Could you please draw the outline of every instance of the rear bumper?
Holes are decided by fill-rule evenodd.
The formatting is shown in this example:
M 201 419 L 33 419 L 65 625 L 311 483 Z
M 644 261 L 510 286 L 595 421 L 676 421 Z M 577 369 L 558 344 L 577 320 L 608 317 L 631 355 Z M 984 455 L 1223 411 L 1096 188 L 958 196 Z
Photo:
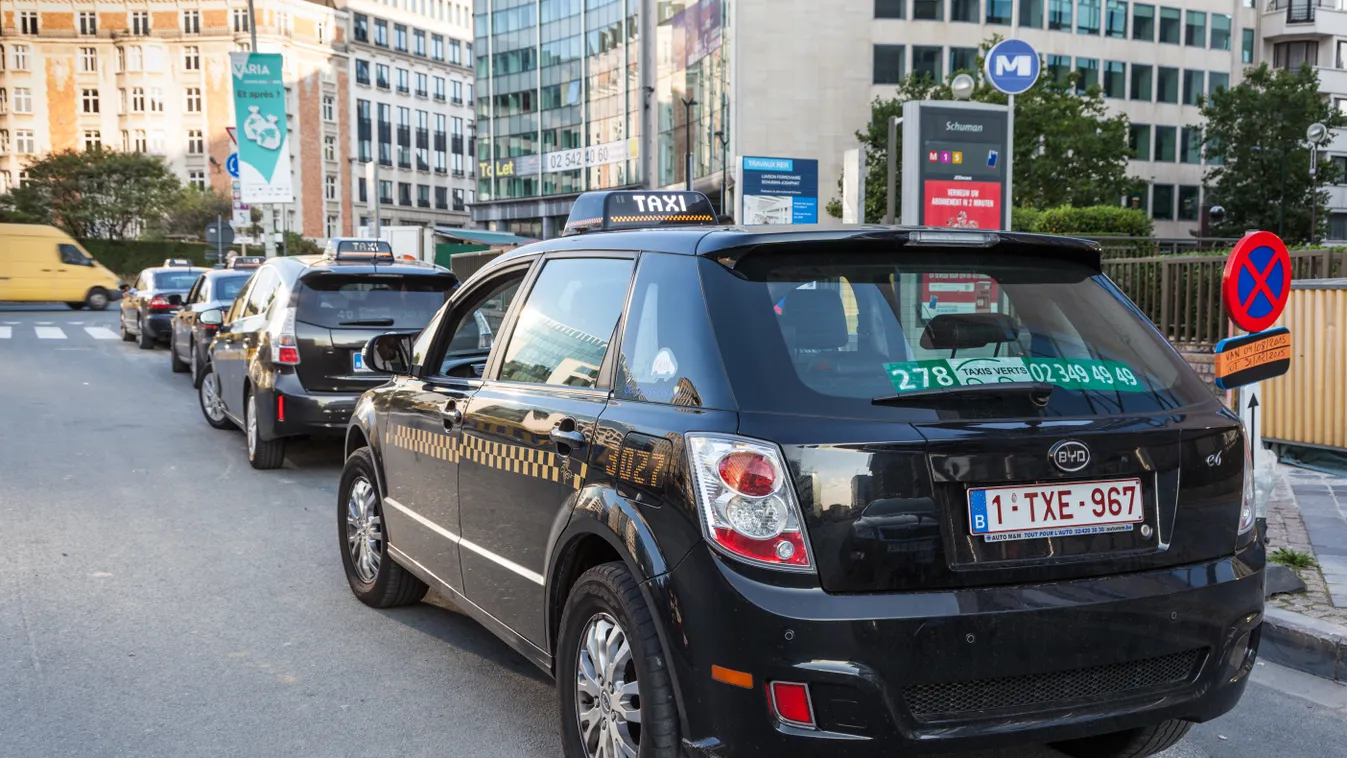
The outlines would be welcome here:
M 690 756 L 891 756 L 1045 743 L 1138 727 L 1173 718 L 1204 722 L 1230 711 L 1240 699 L 1256 656 L 1263 606 L 1263 550 L 1255 542 L 1236 556 L 1175 569 L 1060 583 L 944 592 L 844 596 L 763 584 L 730 567 L 708 549 L 698 548 L 660 583 L 668 592 L 653 591 L 681 701 L 685 752 Z M 783 726 L 771 715 L 764 688 L 772 680 L 808 683 L 819 730 Z M 711 664 L 753 674 L 753 689 L 740 689 L 710 679 Z
M 173 315 L 172 313 L 154 314 L 147 314 L 143 317 L 141 322 L 149 335 L 155 339 L 160 340 L 167 340 L 171 334 Z
M 324 393 L 307 391 L 294 374 L 276 374 L 274 388 L 258 391 L 258 401 L 273 412 L 269 414 L 259 414 L 259 436 L 265 440 L 301 435 L 340 437 L 344 434 L 357 401 L 362 393 Z M 283 407 L 284 418 L 279 417 Z

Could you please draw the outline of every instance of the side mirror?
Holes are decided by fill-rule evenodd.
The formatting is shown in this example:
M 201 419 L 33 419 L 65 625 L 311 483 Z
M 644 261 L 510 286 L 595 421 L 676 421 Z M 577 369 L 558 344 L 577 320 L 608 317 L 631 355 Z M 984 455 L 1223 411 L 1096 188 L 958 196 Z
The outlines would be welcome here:
M 201 312 L 199 316 L 199 320 L 202 325 L 211 326 L 220 326 L 223 322 L 223 311 L 218 308 L 213 308 Z
M 361 365 L 358 370 L 362 369 L 367 372 L 390 374 L 408 374 L 411 364 L 411 348 L 415 335 L 402 333 L 387 333 L 375 337 L 369 340 L 361 351 Z

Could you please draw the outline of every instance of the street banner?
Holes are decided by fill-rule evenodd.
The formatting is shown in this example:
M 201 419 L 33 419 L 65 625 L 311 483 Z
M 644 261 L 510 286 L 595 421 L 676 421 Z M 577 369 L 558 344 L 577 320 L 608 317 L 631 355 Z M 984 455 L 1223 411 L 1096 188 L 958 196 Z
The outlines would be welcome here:
M 238 167 L 242 203 L 293 203 L 293 195 L 286 115 L 286 105 L 281 54 L 230 53 L 238 147 Z
M 743 225 L 776 224 L 818 224 L 819 195 L 818 186 L 818 161 L 811 159 L 756 157 L 745 156 L 739 161 L 737 184 L 740 188 L 740 212 L 737 220 Z

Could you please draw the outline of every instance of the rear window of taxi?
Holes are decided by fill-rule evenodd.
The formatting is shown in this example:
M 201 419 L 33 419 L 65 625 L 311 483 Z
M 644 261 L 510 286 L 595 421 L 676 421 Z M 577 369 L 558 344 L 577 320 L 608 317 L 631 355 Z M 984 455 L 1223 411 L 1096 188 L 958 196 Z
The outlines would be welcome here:
M 1087 416 L 1173 410 L 1213 399 L 1212 393 L 1149 323 L 1103 275 L 1085 265 L 1047 256 L 942 250 L 849 253 L 820 245 L 817 251 L 751 253 L 732 269 L 704 259 L 701 270 L 708 308 L 732 388 L 743 410 L 814 413 L 852 417 L 979 418 L 1010 415 Z M 1026 410 L 1025 403 L 975 402 L 941 403 L 938 397 L 886 405 L 873 401 L 917 391 L 929 396 L 943 389 L 999 382 L 1038 382 L 1055 387 L 1045 407 Z

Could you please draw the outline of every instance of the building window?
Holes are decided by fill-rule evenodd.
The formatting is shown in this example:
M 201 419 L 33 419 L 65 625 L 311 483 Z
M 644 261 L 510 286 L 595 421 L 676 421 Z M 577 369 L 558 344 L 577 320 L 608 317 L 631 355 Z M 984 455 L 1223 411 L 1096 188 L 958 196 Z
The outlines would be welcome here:
M 905 17 L 905 12 L 906 0 L 875 0 L 874 9 L 875 18 L 901 19 Z
M 430 186 L 426 185 L 417 185 L 417 206 L 423 208 L 427 208 L 431 207 L 430 196 Z
M 22 11 L 19 13 L 20 23 L 20 30 L 21 34 L 30 35 L 37 35 L 39 32 L 38 15 L 36 11 Z
M 418 72 L 415 76 L 415 80 L 416 84 L 415 89 L 415 96 L 423 98 L 428 97 L 429 93 L 428 88 L 428 78 L 427 74 Z
M 207 186 L 206 183 L 206 175 L 204 171 L 198 170 L 190 170 L 188 184 L 200 191 L 205 191 Z
M 445 187 L 435 187 L 435 209 L 446 210 L 448 209 L 448 189 Z
M 408 42 L 407 27 L 401 24 L 394 24 L 394 49 L 399 52 L 408 52 Z
M 25 71 L 29 69 L 29 50 L 27 45 L 12 45 L 13 61 L 13 69 L 21 71 Z
M 379 180 L 379 202 L 383 204 L 391 204 L 393 201 L 393 182 L 388 180 Z
M 412 53 L 418 56 L 426 57 L 426 33 L 422 30 L 417 29 L 413 31 L 413 46 Z
M 431 58 L 436 61 L 444 61 L 444 41 L 442 35 L 431 35 Z
M 1205 72 L 1201 71 L 1185 70 L 1183 78 L 1183 104 L 1188 105 L 1198 105 L 1205 88 Z
M 1251 29 L 1242 29 L 1241 62 L 1244 64 L 1252 64 L 1254 60 L 1255 34 L 1255 30 Z
M 388 26 L 387 21 L 376 19 L 374 23 L 374 44 L 384 47 L 388 47 Z
M 154 87 L 149 89 L 149 107 L 151 112 L 162 113 L 164 109 L 164 102 L 161 88 Z
M 462 64 L 462 46 L 458 40 L 450 40 L 449 45 L 449 63 L 456 65 Z
M 1185 31 L 1185 44 L 1190 46 L 1207 47 L 1206 23 L 1207 13 L 1200 11 L 1188 10 Z
M 397 84 L 397 91 L 402 94 L 406 94 L 410 93 L 410 72 L 406 69 L 396 68 Z
M 980 0 L 950 0 L 951 16 L 950 21 L 978 23 L 979 19 Z
M 943 0 L 913 0 L 913 8 L 912 12 L 914 20 L 931 20 L 944 21 Z
M 8 113 L 8 104 L 7 89 L 0 87 L 0 114 Z
M 1132 153 L 1131 157 L 1135 160 L 1146 161 L 1151 160 L 1151 125 L 1134 123 L 1129 125 L 1129 147 Z
M 79 34 L 86 36 L 92 36 L 97 34 L 98 25 L 97 24 L 97 16 L 96 12 L 82 11 L 79 14 Z
M 1048 73 L 1056 84 L 1064 85 L 1068 82 L 1072 69 L 1070 56 L 1052 55 L 1047 55 L 1047 67 Z
M 354 30 L 354 40 L 360 42 L 369 42 L 368 23 L 368 17 L 363 14 L 354 14 L 354 20 L 353 24 Z
M 10 145 L 9 132 L 8 130 L 0 129 L 0 154 L 6 153 L 10 151 Z M 4 187 L 0 185 L 0 190 L 4 190 Z
M 1229 74 L 1222 72 L 1209 72 L 1207 76 L 1208 88 L 1208 97 L 1220 90 L 1228 89 L 1229 83 Z
M 1160 7 L 1159 39 L 1160 43 L 1179 44 L 1181 40 L 1181 11 L 1176 8 Z
M 98 130 L 87 130 L 83 132 L 84 142 L 84 150 L 88 152 L 98 151 L 102 149 L 101 134 Z
M 15 114 L 31 114 L 33 111 L 33 101 L 31 88 L 25 87 L 16 87 L 14 90 L 13 109 Z
M 1173 126 L 1156 126 L 1154 130 L 1155 136 L 1155 148 L 1154 161 L 1174 163 L 1177 156 L 1177 129 Z
M 355 77 L 358 84 L 366 85 L 370 84 L 369 62 L 358 58 L 355 62 Z
M 1202 133 L 1199 127 L 1185 126 L 1180 129 L 1180 139 L 1178 157 L 1180 163 L 1200 164 L 1202 157 Z
M 191 113 L 200 113 L 202 109 L 201 89 L 197 88 L 188 88 L 185 90 L 186 100 L 186 112 Z
M 339 217 L 336 215 L 328 215 L 326 223 L 326 236 L 330 238 L 337 236 L 339 228 Z
M 1097 59 L 1085 58 L 1076 58 L 1076 69 L 1078 73 L 1076 84 L 1076 91 L 1079 93 L 1085 93 L 1090 87 L 1097 86 L 1099 82 L 1099 62 Z
M 1126 63 L 1118 61 L 1104 61 L 1103 96 L 1110 98 L 1122 99 L 1126 97 Z
M 1200 187 L 1188 185 L 1180 185 L 1178 191 L 1178 220 L 1185 221 L 1198 221 L 1200 210 Z
M 130 23 L 131 33 L 136 36 L 148 36 L 150 32 L 150 19 L 148 11 L 132 11 L 130 14 Z
M 324 179 L 324 196 L 326 200 L 337 200 L 337 177 L 329 174 Z
M 328 161 L 336 161 L 336 137 L 334 136 L 328 135 L 324 137 L 324 159 Z
M 1155 184 L 1152 193 L 1152 218 L 1159 220 L 1172 220 L 1174 216 L 1174 185 L 1164 184 Z
M 187 133 L 187 141 L 188 153 L 192 155 L 199 155 L 204 154 L 204 138 L 203 131 L 199 130 L 189 130 Z
M 1318 60 L 1317 41 L 1296 41 L 1273 44 L 1273 66 L 1277 68 L 1296 70 L 1305 64 L 1312 66 L 1317 65 Z
M 184 33 L 189 34 L 200 34 L 200 10 L 185 10 L 182 12 L 183 28 Z
M 874 84 L 900 84 L 904 76 L 905 46 L 901 45 L 891 45 L 877 44 L 873 46 Z M 455 86 L 460 83 L 454 81 Z
M 233 31 L 236 33 L 246 33 L 250 31 L 249 18 L 247 9 L 239 9 L 237 8 L 232 10 L 232 17 Z
M 446 99 L 445 86 L 445 79 L 442 77 L 433 77 L 433 95 L 434 99 L 442 102 Z
M 1072 0 L 1049 0 L 1048 11 L 1048 29 L 1053 30 L 1059 30 L 1070 31 L 1072 27 Z
M 1211 13 L 1210 48 L 1220 50 L 1230 50 L 1232 20 L 1231 15 Z
M 399 205 L 410 207 L 412 204 L 412 187 L 411 183 L 403 182 L 398 182 L 398 201 Z
M 913 73 L 928 78 L 937 83 L 943 81 L 941 65 L 942 48 L 937 46 L 913 46 Z
M 951 47 L 949 59 L 950 60 L 949 71 L 952 74 L 962 71 L 967 72 L 976 73 L 976 61 L 978 52 L 978 48 L 965 48 Z
M 463 83 L 456 80 L 452 82 L 451 95 L 451 102 L 454 104 L 461 104 L 464 102 L 463 97 Z M 903 46 L 897 46 L 901 48 Z
M 391 88 L 390 73 L 389 66 L 382 64 L 377 64 L 375 68 L 376 70 L 376 86 L 386 90 Z
M 84 47 L 80 49 L 80 70 L 84 73 L 97 73 L 98 69 L 98 62 L 97 49 L 92 47 Z
M 199 71 L 201 67 L 200 56 L 200 49 L 196 46 L 184 46 L 184 69 L 190 71 Z
M 165 154 L 166 143 L 164 133 L 158 130 L 150 132 L 150 153 L 157 155 L 161 155 Z
M 460 188 L 455 188 L 453 191 L 453 203 L 452 210 L 457 211 L 465 211 L 465 197 L 464 190 Z
M 1078 0 L 1077 13 L 1077 25 L 1076 30 L 1078 34 L 1097 35 L 1100 31 L 1100 0 Z
M 1127 37 L 1127 0 L 1107 0 L 1106 8 L 1105 31 L 1106 36 L 1122 39 Z
M 15 150 L 18 154 L 31 155 L 37 152 L 34 134 L 33 130 L 28 130 L 21 129 L 15 131 Z
M 145 110 L 145 100 L 144 89 L 140 87 L 134 87 L 131 91 L 131 113 L 143 113 Z
M 1164 103 L 1178 103 L 1180 91 L 1179 84 L 1179 68 L 1163 67 L 1157 67 L 1157 101 Z
M 1153 97 L 1152 65 L 1132 63 L 1130 98 L 1136 100 L 1151 101 Z
M 83 89 L 81 97 L 81 112 L 87 114 L 96 114 L 100 112 L 100 103 L 99 90 L 95 88 L 93 89 Z

